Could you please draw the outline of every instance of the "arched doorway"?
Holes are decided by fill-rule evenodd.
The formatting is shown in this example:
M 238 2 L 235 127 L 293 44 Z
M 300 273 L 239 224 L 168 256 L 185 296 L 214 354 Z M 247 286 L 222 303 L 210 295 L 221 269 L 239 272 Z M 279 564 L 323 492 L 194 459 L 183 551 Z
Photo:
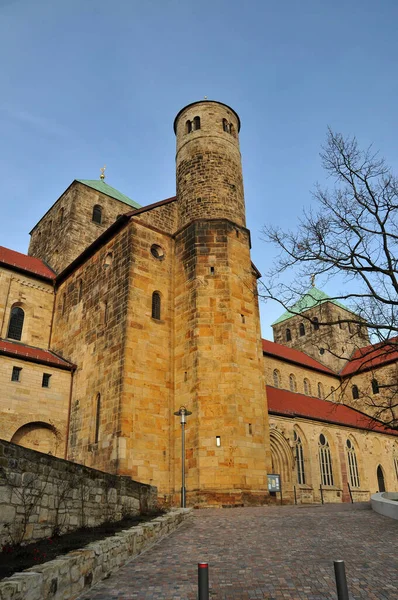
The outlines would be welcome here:
M 41 452 L 56 455 L 60 440 L 54 427 L 44 422 L 31 422 L 20 427 L 14 434 L 10 442 Z
M 270 430 L 270 444 L 273 473 L 280 474 L 281 478 L 282 486 L 284 490 L 292 491 L 293 487 L 293 475 L 294 459 L 292 450 L 282 433 L 275 429 Z
M 379 465 L 377 469 L 377 474 L 378 486 L 379 492 L 384 492 L 386 491 L 385 486 L 384 474 L 381 465 Z

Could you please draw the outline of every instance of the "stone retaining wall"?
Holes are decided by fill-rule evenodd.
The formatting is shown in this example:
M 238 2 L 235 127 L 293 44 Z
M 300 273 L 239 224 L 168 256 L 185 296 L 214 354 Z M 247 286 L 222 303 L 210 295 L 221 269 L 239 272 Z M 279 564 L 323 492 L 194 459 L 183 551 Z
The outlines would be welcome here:
M 118 533 L 114 536 L 88 544 L 86 547 L 69 553 L 56 559 L 34 567 L 5 579 L 0 582 L 0 600 L 74 600 L 82 593 L 119 568 L 129 559 L 138 555 L 175 529 L 188 517 L 192 509 L 175 509 L 164 515 L 142 525 Z
M 94 526 L 106 521 L 119 520 L 124 516 L 139 514 L 141 510 L 153 509 L 157 502 L 157 491 L 155 487 L 139 483 L 128 478 L 109 474 L 0 440 L 0 545 L 9 542 L 14 543 L 34 541 L 54 534 L 77 529 L 82 526 Z

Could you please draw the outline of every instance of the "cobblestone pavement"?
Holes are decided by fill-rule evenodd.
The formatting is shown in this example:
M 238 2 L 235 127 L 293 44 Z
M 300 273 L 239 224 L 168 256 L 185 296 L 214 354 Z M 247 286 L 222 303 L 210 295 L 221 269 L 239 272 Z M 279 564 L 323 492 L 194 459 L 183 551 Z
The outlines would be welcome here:
M 333 560 L 341 559 L 345 561 L 351 600 L 398 600 L 398 522 L 374 513 L 368 504 L 340 505 L 217 509 L 199 510 L 175 532 L 145 553 L 131 561 L 110 577 L 82 596 L 79 600 L 197 600 L 197 562 L 209 562 L 210 600 L 255 600 L 259 599 L 278 600 L 319 600 L 336 599 L 333 565 Z

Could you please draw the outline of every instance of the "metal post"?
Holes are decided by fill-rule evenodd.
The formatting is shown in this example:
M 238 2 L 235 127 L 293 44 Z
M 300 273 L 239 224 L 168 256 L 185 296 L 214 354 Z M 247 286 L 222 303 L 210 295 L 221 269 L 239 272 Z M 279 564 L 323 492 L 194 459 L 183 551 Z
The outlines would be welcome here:
M 337 594 L 338 600 L 349 600 L 348 588 L 347 583 L 345 569 L 345 564 L 343 560 L 334 561 L 334 567 L 336 583 Z
M 280 502 L 282 506 L 283 504 L 282 489 L 282 481 L 280 477 Z
M 185 415 L 181 415 L 182 438 L 182 476 L 181 499 L 181 507 L 186 509 L 186 499 L 185 476 L 185 418 L 184 420 Z
M 350 485 L 350 484 L 347 480 L 348 488 L 351 500 L 351 503 L 354 503 L 353 497 Z
M 321 500 L 322 504 L 324 504 L 323 492 L 322 487 L 322 483 L 320 486 Z
M 181 457 L 181 470 L 182 474 L 181 481 L 181 507 L 184 508 L 186 507 L 186 499 L 185 476 L 185 431 L 186 417 L 192 414 L 185 406 L 181 406 L 179 410 L 173 414 L 180 417 L 181 429 L 182 448 Z
M 296 490 L 296 486 L 294 486 L 294 499 L 295 505 L 297 505 L 297 501 Z
M 208 567 L 208 563 L 198 563 L 198 600 L 209 600 L 209 580 Z

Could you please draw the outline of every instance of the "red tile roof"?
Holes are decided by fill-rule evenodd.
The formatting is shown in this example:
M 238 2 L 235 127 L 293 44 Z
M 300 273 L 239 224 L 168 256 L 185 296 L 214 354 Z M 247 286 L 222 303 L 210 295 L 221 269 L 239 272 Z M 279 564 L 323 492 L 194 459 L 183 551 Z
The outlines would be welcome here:
M 312 420 L 330 423 L 390 434 L 398 436 L 398 431 L 390 429 L 374 421 L 368 416 L 348 406 L 341 404 L 303 395 L 285 390 L 267 386 L 268 411 L 272 414 L 276 414 L 291 417 L 297 417 L 308 418 Z
M 15 342 L 12 342 L 4 340 L 0 340 L 0 354 L 3 355 L 14 357 L 31 362 L 36 362 L 42 364 L 46 364 L 63 369 L 68 370 L 74 369 L 74 365 L 71 363 L 61 358 L 51 351 L 38 348 Z
M 390 340 L 373 345 L 369 345 L 359 349 L 354 353 L 350 360 L 341 371 L 340 375 L 344 376 L 353 374 L 359 372 L 369 370 L 387 363 L 393 362 L 398 360 L 398 338 L 393 338 Z
M 46 279 L 52 280 L 55 278 L 55 274 L 44 262 L 37 258 L 25 255 L 7 248 L 0 246 L 0 264 L 3 264 L 13 268 L 19 271 L 23 271 Z
M 291 348 L 268 340 L 262 339 L 262 348 L 264 353 L 306 367 L 319 371 L 321 371 L 336 376 L 336 374 L 330 369 L 321 363 L 317 361 L 303 352 Z

